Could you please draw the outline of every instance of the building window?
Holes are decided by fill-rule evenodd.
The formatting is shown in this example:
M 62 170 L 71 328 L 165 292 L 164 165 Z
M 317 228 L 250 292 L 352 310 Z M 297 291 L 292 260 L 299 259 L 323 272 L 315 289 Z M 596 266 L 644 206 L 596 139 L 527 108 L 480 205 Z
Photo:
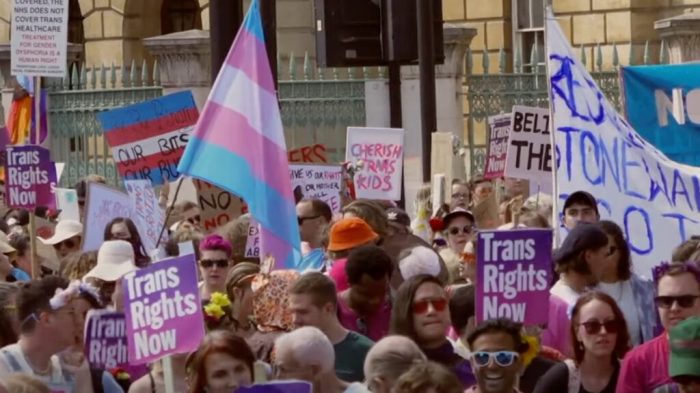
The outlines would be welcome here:
M 195 29 L 202 29 L 201 15 L 198 0 L 164 0 L 161 10 L 161 34 L 167 34 Z
M 514 53 L 519 55 L 524 70 L 531 71 L 533 47 L 537 47 L 537 55 L 536 64 L 544 66 L 545 57 L 544 34 L 544 22 L 545 6 L 546 0 L 512 0 L 513 30 Z

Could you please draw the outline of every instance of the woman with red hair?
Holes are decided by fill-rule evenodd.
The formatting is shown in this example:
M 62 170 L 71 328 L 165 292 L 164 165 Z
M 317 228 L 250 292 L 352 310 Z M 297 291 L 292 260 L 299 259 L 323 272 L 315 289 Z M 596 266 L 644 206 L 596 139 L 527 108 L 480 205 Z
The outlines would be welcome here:
M 243 339 L 226 330 L 216 330 L 207 334 L 199 348 L 188 357 L 186 365 L 188 379 L 190 384 L 189 393 L 230 393 L 241 387 L 250 385 L 253 381 L 254 366 L 255 358 L 250 348 Z

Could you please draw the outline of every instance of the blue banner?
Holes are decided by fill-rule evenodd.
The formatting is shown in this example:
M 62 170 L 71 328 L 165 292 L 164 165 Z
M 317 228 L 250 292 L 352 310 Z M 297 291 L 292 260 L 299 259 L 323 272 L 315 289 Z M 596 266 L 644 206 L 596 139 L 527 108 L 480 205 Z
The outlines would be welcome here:
M 680 64 L 672 65 L 636 66 L 624 67 L 621 72 L 623 81 L 625 108 L 628 120 L 637 132 L 671 159 L 680 163 L 696 166 L 700 166 L 700 147 L 697 143 L 700 138 L 700 64 Z

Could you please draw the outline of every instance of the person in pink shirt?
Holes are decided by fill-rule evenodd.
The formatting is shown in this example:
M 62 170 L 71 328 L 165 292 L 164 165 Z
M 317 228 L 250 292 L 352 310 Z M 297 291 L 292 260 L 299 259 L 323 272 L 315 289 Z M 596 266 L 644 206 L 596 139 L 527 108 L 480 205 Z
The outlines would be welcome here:
M 348 278 L 345 272 L 345 267 L 348 256 L 352 250 L 365 245 L 374 245 L 380 237 L 363 219 L 355 217 L 344 218 L 334 223 L 330 229 L 328 250 L 329 256 L 333 261 L 331 268 L 328 273 L 335 283 L 339 293 L 349 288 Z
M 669 374 L 669 364 L 670 350 L 668 336 L 666 332 L 687 318 L 700 315 L 700 266 L 695 262 L 673 262 L 670 264 L 664 263 L 654 269 L 654 274 L 657 284 L 657 295 L 655 299 L 659 313 L 662 325 L 666 331 L 657 337 L 635 348 L 626 355 L 623 362 L 617 386 L 616 393 L 653 393 L 657 391 L 661 391 L 673 383 Z
M 361 334 L 376 342 L 388 334 L 391 314 L 391 303 L 389 299 L 389 280 L 393 269 L 391 259 L 381 247 L 371 245 L 361 247 L 351 252 L 344 267 L 348 280 L 349 288 L 339 293 L 338 300 L 338 316 L 341 324 L 347 329 Z

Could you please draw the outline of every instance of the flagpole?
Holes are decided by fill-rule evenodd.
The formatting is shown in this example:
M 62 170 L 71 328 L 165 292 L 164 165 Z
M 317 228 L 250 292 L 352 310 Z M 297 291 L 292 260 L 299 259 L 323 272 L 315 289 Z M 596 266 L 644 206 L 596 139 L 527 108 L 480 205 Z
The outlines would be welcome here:
M 560 234 L 559 195 L 557 176 L 556 143 L 554 123 L 553 99 L 551 85 L 551 76 L 549 63 L 550 51 L 547 38 L 548 36 L 548 23 L 553 17 L 553 13 L 551 5 L 545 5 L 544 41 L 545 43 L 545 67 L 548 99 L 549 103 L 548 109 L 550 118 L 549 125 L 550 136 L 552 148 L 552 188 L 552 225 L 554 232 L 553 234 L 554 238 L 553 245 L 556 249 L 560 242 Z
M 40 145 L 41 115 L 41 77 L 37 75 L 34 79 L 34 128 L 33 136 L 30 127 L 29 144 Z M 36 279 L 40 278 L 41 272 L 40 266 L 37 254 L 36 221 L 35 210 L 31 210 L 29 216 L 30 253 L 31 271 L 31 275 L 32 279 Z

